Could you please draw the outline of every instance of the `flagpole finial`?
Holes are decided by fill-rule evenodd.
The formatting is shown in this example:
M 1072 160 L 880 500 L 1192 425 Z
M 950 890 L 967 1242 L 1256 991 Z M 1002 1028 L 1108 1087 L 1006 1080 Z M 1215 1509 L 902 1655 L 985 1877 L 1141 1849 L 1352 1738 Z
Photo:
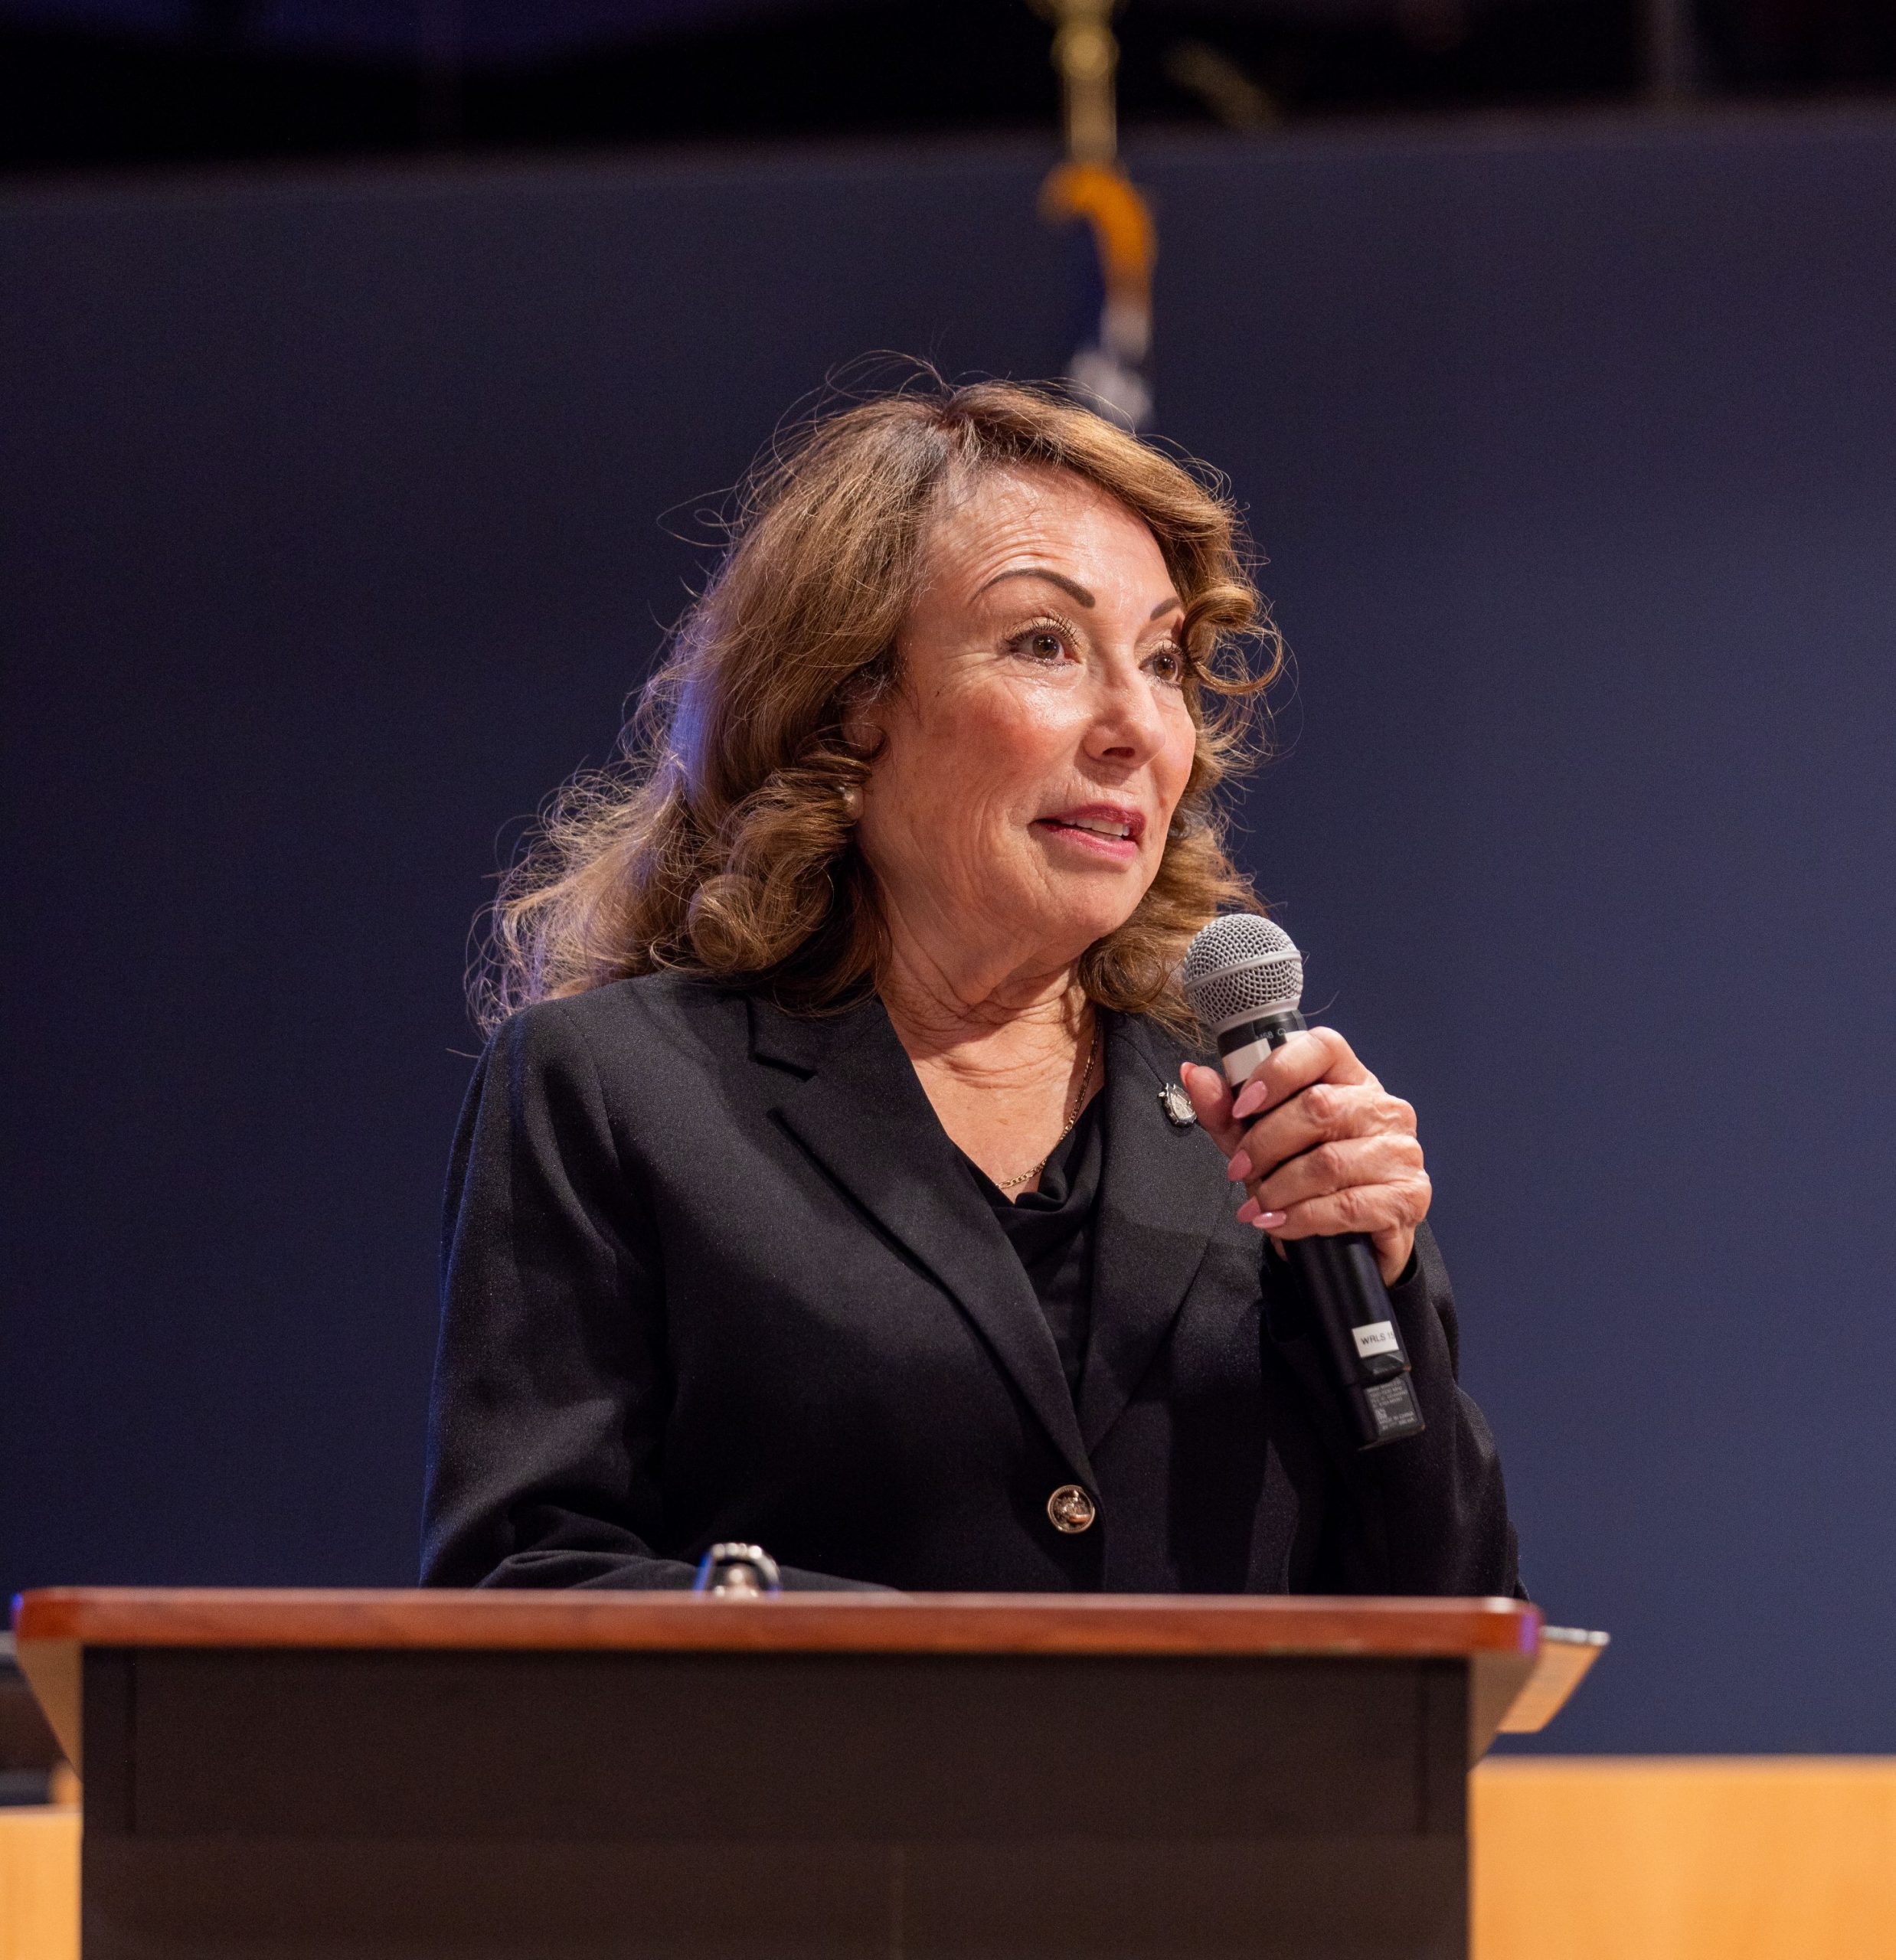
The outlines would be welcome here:
M 1061 79 L 1065 139 L 1070 161 L 1110 165 L 1116 156 L 1117 139 L 1115 87 L 1119 47 L 1110 23 L 1116 0 L 1046 0 L 1044 9 L 1057 23 L 1052 47 L 1052 61 Z

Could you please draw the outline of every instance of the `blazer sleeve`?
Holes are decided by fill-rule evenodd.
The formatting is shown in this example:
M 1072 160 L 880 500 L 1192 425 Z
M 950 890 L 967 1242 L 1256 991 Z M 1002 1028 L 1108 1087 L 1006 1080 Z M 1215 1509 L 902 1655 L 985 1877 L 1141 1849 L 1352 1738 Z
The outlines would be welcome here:
M 1266 1325 L 1286 1364 L 1303 1383 L 1335 1472 L 1335 1488 L 1308 1589 L 1361 1594 L 1525 1596 L 1520 1586 L 1516 1534 L 1509 1517 L 1498 1453 L 1485 1416 L 1458 1383 L 1458 1322 L 1448 1274 L 1427 1225 L 1417 1228 L 1414 1259 L 1390 1295 L 1411 1362 L 1412 1383 L 1426 1425 L 1422 1436 L 1366 1452 L 1355 1448 L 1286 1271 L 1272 1276 Z
M 665 1359 L 664 1270 L 647 1181 L 621 1158 L 600 1080 L 580 1027 L 562 1002 L 525 1009 L 495 1033 L 479 1063 L 465 1103 L 450 1160 L 443 1230 L 442 1316 L 430 1405 L 421 1570 L 424 1585 L 648 1589 L 689 1586 L 695 1564 L 665 1553 L 660 1452 L 670 1399 Z M 786 1586 L 842 1589 L 848 1583 L 786 1570 Z

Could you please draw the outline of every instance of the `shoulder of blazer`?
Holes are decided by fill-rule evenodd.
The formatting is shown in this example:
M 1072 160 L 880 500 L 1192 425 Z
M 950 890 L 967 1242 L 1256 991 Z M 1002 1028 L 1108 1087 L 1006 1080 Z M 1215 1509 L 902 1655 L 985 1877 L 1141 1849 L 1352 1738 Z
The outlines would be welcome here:
M 776 1006 L 756 987 L 687 974 L 662 972 L 611 982 L 577 995 L 534 1004 L 519 1011 L 502 1031 L 531 1054 L 572 1044 L 587 1054 L 596 1072 L 619 1086 L 613 1099 L 630 1092 L 643 1099 L 678 1093 L 688 1080 L 734 1082 L 754 1073 L 757 1089 L 767 1097 L 795 1085 L 854 1050 L 859 1066 L 866 1066 L 887 1089 L 891 1074 L 902 1080 L 902 1051 L 874 994 L 840 1008 L 817 1014 L 793 1014 Z
M 744 993 L 731 985 L 692 975 L 662 972 L 610 982 L 578 994 L 538 1002 L 519 1010 L 508 1024 L 531 1038 L 532 1023 L 541 1018 L 556 1021 L 577 1032 L 600 1064 L 671 1065 L 695 1053 L 708 1059 L 743 1050 L 748 1038 Z

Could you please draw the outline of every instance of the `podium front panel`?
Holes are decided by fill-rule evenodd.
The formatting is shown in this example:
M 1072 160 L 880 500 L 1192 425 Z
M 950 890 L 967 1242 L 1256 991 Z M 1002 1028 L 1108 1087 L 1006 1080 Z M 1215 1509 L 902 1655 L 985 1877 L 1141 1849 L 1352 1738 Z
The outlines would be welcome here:
M 195 1960 L 268 1952 L 273 1960 L 512 1952 L 541 1955 L 871 1954 L 1456 1955 L 1465 1950 L 1466 1664 L 1454 1659 L 893 1655 L 364 1652 L 93 1648 L 85 1661 L 87 1960 Z

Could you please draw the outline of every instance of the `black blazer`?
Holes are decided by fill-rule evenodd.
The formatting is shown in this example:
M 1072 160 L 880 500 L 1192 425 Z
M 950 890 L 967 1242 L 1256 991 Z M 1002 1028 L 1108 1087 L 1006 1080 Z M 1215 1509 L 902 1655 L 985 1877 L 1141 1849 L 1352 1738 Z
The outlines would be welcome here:
M 1076 1397 L 1022 1265 L 936 1116 L 878 1000 L 827 1018 L 794 1018 L 746 993 L 685 978 L 655 975 L 522 1011 L 490 1043 L 471 1087 L 451 1161 L 444 1248 L 444 1309 L 432 1404 L 422 1577 L 436 1585 L 683 1586 L 705 1547 L 726 1539 L 762 1544 L 796 1586 L 855 1581 L 917 1590 L 1509 1593 L 1517 1583 L 1513 1538 L 1490 1432 L 1455 1380 L 1456 1319 L 1445 1273 L 1427 1233 L 1394 1298 L 1428 1432 L 1365 1456 L 1351 1449 L 1281 1265 L 1234 1213 L 1242 1197 L 1208 1136 L 1169 1121 L 1159 1099 L 1186 1051 L 1149 1022 L 1106 1019 L 1107 1155 L 1097 1216 L 1090 1341 Z M 1049 1520 L 1050 1494 L 1072 1483 L 1096 1500 L 1096 1521 L 1070 1536 Z

